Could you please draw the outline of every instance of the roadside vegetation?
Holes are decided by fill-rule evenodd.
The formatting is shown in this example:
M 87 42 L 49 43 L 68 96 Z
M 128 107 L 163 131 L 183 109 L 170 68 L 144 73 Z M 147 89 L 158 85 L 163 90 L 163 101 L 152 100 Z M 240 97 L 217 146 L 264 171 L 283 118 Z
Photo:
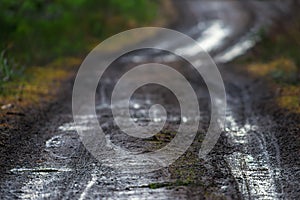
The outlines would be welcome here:
M 92 0 L 56 0 L 49 1 L 37 0 L 28 0 L 24 1 L 12 0 L 0 0 L 0 25 L 1 29 L 0 34 L 0 146 L 7 146 L 6 141 L 11 132 L 17 128 L 19 123 L 15 123 L 20 117 L 29 116 L 24 118 L 24 120 L 32 118 L 31 114 L 47 107 L 47 105 L 58 97 L 59 88 L 69 80 L 73 76 L 75 71 L 82 61 L 83 57 L 94 47 L 104 39 L 121 31 L 140 26 L 146 26 L 155 23 L 160 15 L 157 0 L 100 0 L 96 1 Z
M 279 22 L 276 24 L 267 32 L 263 30 L 259 33 L 261 40 L 259 44 L 246 56 L 240 60 L 247 65 L 247 71 L 256 76 L 262 77 L 271 81 L 273 86 L 277 91 L 276 102 L 280 107 L 295 113 L 300 113 L 300 15 L 289 19 L 290 21 Z
M 97 1 L 91 0 L 55 0 L 51 1 L 33 0 L 20 1 L 14 0 L 1 0 L 0 6 L 0 107 L 10 103 L 27 104 L 34 99 L 49 94 L 51 87 L 53 90 L 53 83 L 58 84 L 60 80 L 66 79 L 67 74 L 68 66 L 79 65 L 83 56 L 97 44 L 109 36 L 127 29 L 150 24 L 157 18 L 158 12 L 158 8 L 157 1 L 143 0 L 101 0 Z

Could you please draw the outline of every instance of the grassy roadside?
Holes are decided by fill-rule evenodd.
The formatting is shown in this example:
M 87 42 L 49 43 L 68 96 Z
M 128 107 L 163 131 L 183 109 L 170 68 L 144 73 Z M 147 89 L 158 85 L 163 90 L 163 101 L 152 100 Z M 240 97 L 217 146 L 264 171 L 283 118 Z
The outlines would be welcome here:
M 37 111 L 56 99 L 60 89 L 66 80 L 71 78 L 82 61 L 84 56 L 96 45 L 109 36 L 128 29 L 143 26 L 164 26 L 172 16 L 170 1 L 153 1 L 147 0 L 137 1 L 133 0 L 125 1 L 121 0 L 97 1 L 84 0 L 68 1 L 64 3 L 56 0 L 49 4 L 43 3 L 38 0 L 31 0 L 32 5 L 19 5 L 14 1 L 2 1 L 0 11 L 10 11 L 4 16 L 3 12 L 0 14 L 1 18 L 0 23 L 2 27 L 7 26 L 5 32 L 1 32 L 2 36 L 0 42 L 1 51 L 0 64 L 0 147 L 3 142 L 6 134 L 18 124 L 12 122 L 25 114 L 27 109 L 36 109 Z M 14 15 L 18 21 L 10 18 L 10 14 Z M 65 9 L 62 14 L 62 9 Z
M 254 76 L 263 78 L 269 80 L 271 86 L 276 92 L 276 102 L 279 107 L 287 110 L 293 113 L 300 113 L 300 15 L 297 15 L 288 22 L 286 21 L 277 23 L 271 28 L 269 32 L 261 31 L 260 35 L 261 41 L 258 45 L 245 56 L 239 59 L 238 62 L 244 64 L 246 67 L 246 71 Z
M 58 1 L 49 4 L 34 0 L 30 0 L 30 5 L 25 3 L 17 6 L 17 2 L 11 1 L 4 1 L 0 3 L 2 7 L 0 11 L 11 12 L 6 14 L 1 13 L 1 17 L 0 24 L 7 29 L 1 32 L 0 48 L 0 105 L 3 108 L 12 106 L 4 106 L 7 104 L 16 103 L 21 106 L 30 104 L 31 101 L 37 101 L 39 95 L 41 97 L 47 95 L 47 88 L 53 88 L 53 81 L 57 85 L 60 80 L 67 78 L 68 74 L 67 71 L 71 70 L 70 66 L 78 66 L 81 62 L 83 55 L 87 54 L 94 46 L 109 36 L 128 29 L 141 26 L 152 25 L 164 25 L 166 16 L 162 16 L 162 10 L 159 6 L 158 1 L 153 2 L 148 0 L 136 1 L 131 0 L 127 1 L 112 0 L 93 3 L 89 0 L 65 1 L 68 2 L 63 4 Z M 64 14 L 60 14 L 59 10 L 63 8 L 67 9 Z M 169 0 L 168 3 L 163 3 L 163 10 L 168 6 Z M 18 20 L 13 20 L 10 15 L 14 15 Z M 49 14 L 55 19 L 48 20 Z M 46 14 L 39 10 L 47 10 Z M 43 18 L 33 19 L 37 16 Z M 83 20 L 77 20 L 84 16 Z M 55 33 L 59 30 L 59 35 Z

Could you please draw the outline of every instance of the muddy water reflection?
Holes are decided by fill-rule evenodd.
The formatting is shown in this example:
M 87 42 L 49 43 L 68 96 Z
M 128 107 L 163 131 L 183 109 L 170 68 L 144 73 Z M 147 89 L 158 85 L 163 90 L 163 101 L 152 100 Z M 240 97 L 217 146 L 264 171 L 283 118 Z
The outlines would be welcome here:
M 227 156 L 227 161 L 233 175 L 238 183 L 240 192 L 248 199 L 279 199 L 282 195 L 278 188 L 276 179 L 280 178 L 279 169 L 274 168 L 274 164 L 271 161 L 267 148 L 265 137 L 261 131 L 257 126 L 246 123 L 245 125 L 241 126 L 233 116 L 229 110 L 227 117 L 227 126 L 226 131 L 229 142 L 234 146 L 242 150 L 233 153 Z

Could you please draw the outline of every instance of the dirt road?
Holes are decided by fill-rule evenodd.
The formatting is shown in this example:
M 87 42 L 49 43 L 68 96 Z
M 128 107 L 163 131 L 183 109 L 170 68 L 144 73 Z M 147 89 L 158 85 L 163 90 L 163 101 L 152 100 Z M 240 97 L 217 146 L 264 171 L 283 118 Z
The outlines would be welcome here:
M 85 149 L 76 131 L 77 127 L 83 130 L 90 129 L 89 116 L 82 116 L 82 121 L 79 125 L 73 123 L 71 107 L 72 84 L 67 84 L 63 96 L 60 101 L 53 104 L 38 122 L 28 120 L 33 124 L 24 125 L 24 131 L 12 137 L 12 145 L 5 153 L 4 170 L 0 172 L 1 182 L 0 190 L 1 198 L 36 199 L 92 199 L 96 198 L 121 199 L 289 199 L 298 199 L 300 195 L 299 186 L 300 179 L 299 142 L 294 140 L 292 128 L 288 128 L 290 121 L 282 116 L 280 121 L 274 117 L 267 102 L 273 98 L 262 81 L 249 78 L 234 71 L 230 64 L 225 64 L 255 45 L 256 39 L 253 35 L 260 27 L 269 25 L 276 18 L 283 16 L 289 12 L 289 3 L 278 1 L 267 2 L 255 1 L 179 1 L 173 1 L 179 13 L 178 21 L 171 27 L 190 36 L 199 42 L 203 48 L 210 53 L 218 66 L 225 84 L 227 98 L 226 127 L 213 150 L 204 160 L 197 157 L 210 120 L 210 99 L 206 86 L 201 77 L 196 76 L 192 68 L 186 61 L 166 52 L 148 50 L 129 53 L 115 61 L 98 88 L 96 98 L 96 108 L 97 116 L 111 148 L 129 150 L 135 152 L 147 152 L 159 149 L 173 139 L 179 122 L 188 123 L 193 120 L 189 115 L 180 119 L 178 102 L 173 93 L 154 84 L 140 88 L 132 97 L 131 114 L 138 124 L 149 123 L 148 109 L 154 104 L 163 104 L 168 114 L 166 129 L 155 136 L 143 140 L 129 136 L 120 131 L 113 121 L 112 113 L 108 106 L 112 90 L 119 77 L 125 72 L 137 65 L 154 60 L 173 67 L 185 75 L 196 92 L 201 111 L 200 126 L 193 143 L 182 157 L 169 166 L 153 172 L 133 171 L 114 169 L 104 162 L 98 161 Z M 177 41 L 166 43 L 187 54 L 194 54 L 196 50 Z M 147 42 L 162 43 L 161 38 L 154 37 Z M 155 118 L 158 123 L 163 119 L 159 113 Z M 135 166 L 134 162 L 127 165 Z M 145 74 L 145 78 L 151 74 Z

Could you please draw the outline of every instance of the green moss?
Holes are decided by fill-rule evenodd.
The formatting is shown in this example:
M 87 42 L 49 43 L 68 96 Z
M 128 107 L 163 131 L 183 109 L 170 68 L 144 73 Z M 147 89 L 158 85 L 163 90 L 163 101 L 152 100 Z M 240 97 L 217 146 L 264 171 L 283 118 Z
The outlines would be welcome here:
M 167 129 L 163 129 L 158 133 L 153 136 L 153 137 L 146 139 L 151 145 L 149 150 L 152 151 L 154 151 L 162 148 L 166 145 L 176 136 L 177 132 L 172 130 Z

